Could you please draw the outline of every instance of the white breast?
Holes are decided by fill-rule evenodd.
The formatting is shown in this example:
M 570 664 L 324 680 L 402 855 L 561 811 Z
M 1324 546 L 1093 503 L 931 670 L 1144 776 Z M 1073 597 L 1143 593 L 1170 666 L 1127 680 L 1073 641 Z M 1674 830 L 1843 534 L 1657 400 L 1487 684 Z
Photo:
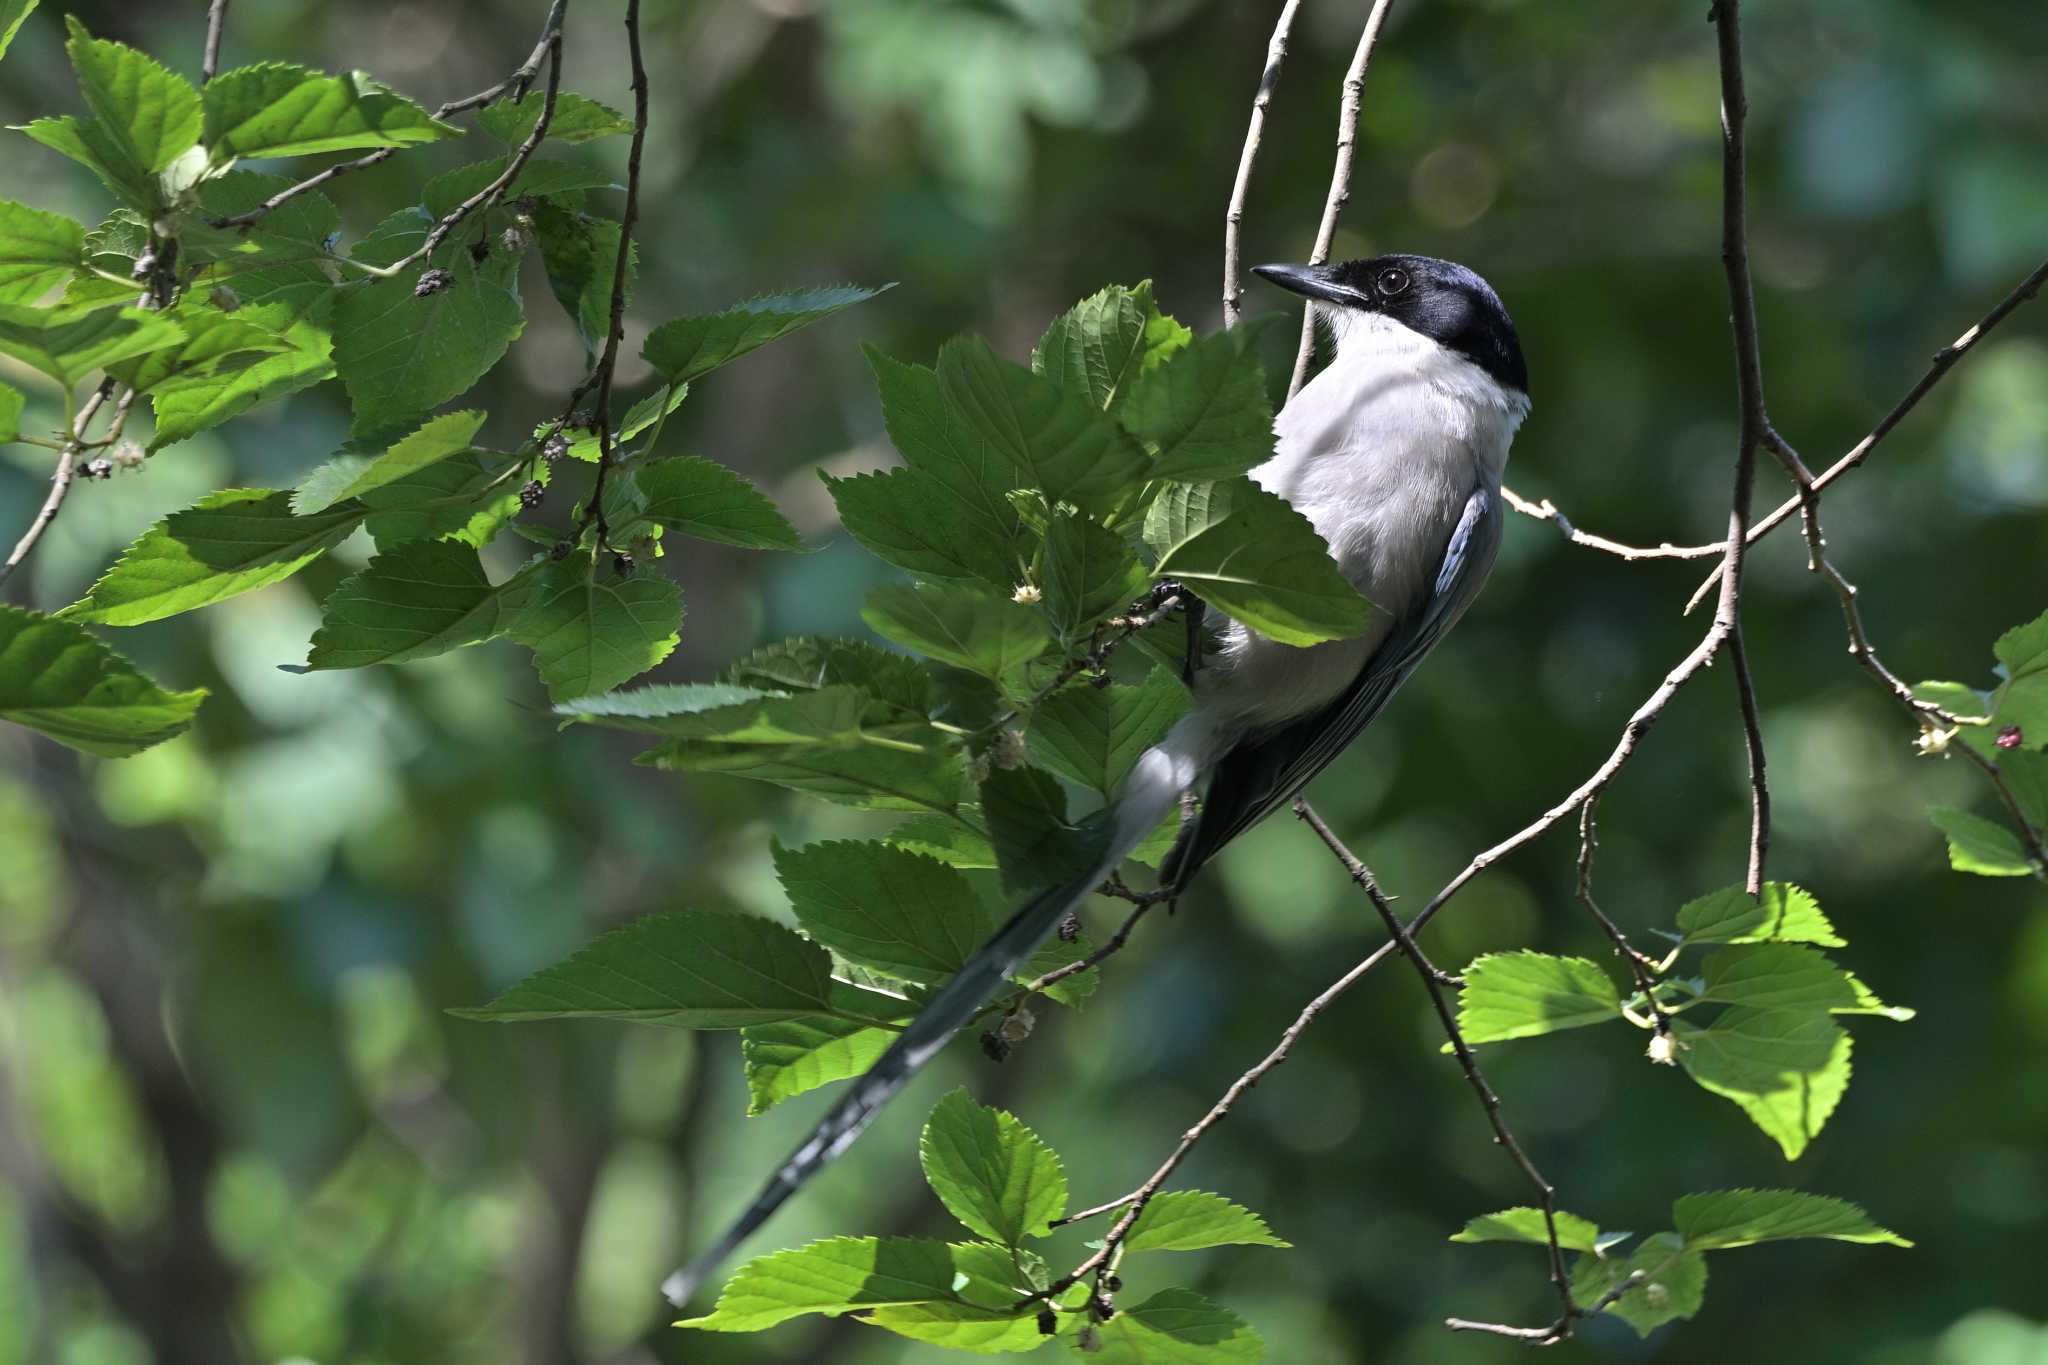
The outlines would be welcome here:
M 1276 456 L 1251 473 L 1255 482 L 1286 499 L 1316 526 L 1348 580 L 1381 609 L 1363 637 L 1304 648 L 1276 644 L 1231 621 L 1216 655 L 1197 677 L 1200 747 L 1215 754 L 1246 733 L 1285 722 L 1321 707 L 1351 685 L 1399 615 L 1419 607 L 1432 589 L 1451 535 L 1472 492 L 1483 483 L 1498 486 L 1513 434 L 1528 410 L 1527 397 L 1507 391 L 1471 361 L 1386 318 L 1345 311 L 1335 321 L 1339 348 L 1335 360 L 1282 409 L 1275 422 Z

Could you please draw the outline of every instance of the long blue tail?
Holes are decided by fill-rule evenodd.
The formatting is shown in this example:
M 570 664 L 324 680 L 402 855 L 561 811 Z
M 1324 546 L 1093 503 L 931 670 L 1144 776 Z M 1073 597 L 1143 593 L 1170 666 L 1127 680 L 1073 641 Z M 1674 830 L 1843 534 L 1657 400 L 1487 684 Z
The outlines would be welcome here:
M 1193 780 L 1197 765 L 1169 740 L 1140 759 L 1117 802 L 1110 843 L 1100 864 L 1086 875 L 1034 895 L 941 988 L 869 1070 L 857 1079 L 773 1176 L 755 1200 L 711 1247 L 666 1279 L 662 1291 L 673 1304 L 681 1308 L 732 1253 L 806 1182 L 852 1145 L 878 1113 L 981 1009 L 1037 950 L 1058 923 L 1081 903 L 1154 829 Z

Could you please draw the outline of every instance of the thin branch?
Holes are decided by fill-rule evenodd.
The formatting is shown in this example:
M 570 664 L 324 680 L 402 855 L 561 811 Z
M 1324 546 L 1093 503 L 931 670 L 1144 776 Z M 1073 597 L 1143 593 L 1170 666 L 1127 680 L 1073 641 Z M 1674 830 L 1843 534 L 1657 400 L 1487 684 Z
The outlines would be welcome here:
M 1928 370 L 1863 439 L 1811 481 L 1814 491 L 1821 491 L 1859 465 L 1937 383 L 1989 333 L 2022 304 L 2036 297 L 2048 279 L 2048 261 L 2041 263 L 1980 320 L 1932 357 Z M 1752 542 L 1771 531 L 1799 510 L 1800 498 L 1795 495 L 1756 523 L 1749 533 Z M 1718 570 L 1697 588 L 1687 606 L 1688 612 L 1710 591 L 1720 575 Z
M 202 65 L 202 85 L 210 81 L 218 71 L 219 54 L 229 0 L 211 0 L 208 13 L 208 20 Z
M 76 480 L 78 457 L 88 445 L 86 434 L 101 408 L 113 393 L 115 382 L 110 376 L 79 407 L 68 428 L 52 474 L 50 490 L 35 516 L 0 567 L 0 583 L 4 583 L 22 563 L 60 512 Z
M 627 0 L 624 22 L 628 38 L 635 117 L 629 156 L 626 195 L 615 262 L 606 343 L 594 374 L 597 397 L 595 420 L 599 444 L 599 460 L 585 521 L 594 518 L 597 534 L 595 549 L 601 550 L 609 533 L 602 501 L 607 473 L 615 460 L 612 432 L 611 405 L 615 366 L 623 334 L 628 265 L 633 231 L 637 221 L 643 149 L 649 120 L 649 86 L 643 58 L 639 26 L 640 0 Z
M 1375 0 L 1344 80 L 1334 169 L 1310 264 L 1319 265 L 1328 261 L 1339 215 L 1349 199 L 1351 174 L 1366 75 L 1393 0 Z M 1297 358 L 1288 393 L 1290 398 L 1305 384 L 1313 353 L 1314 333 L 1314 304 L 1305 305 Z
M 536 45 L 525 61 L 503 80 L 477 93 L 440 105 L 431 116 L 438 120 L 492 104 L 510 92 L 522 99 L 561 35 L 567 0 L 553 0 Z M 373 167 L 395 155 L 399 148 L 389 146 L 329 167 L 274 194 L 244 213 L 209 221 L 217 229 L 249 227 L 294 198 L 352 172 Z
M 1369 898 L 1389 932 L 1416 969 L 1468 1083 L 1482 1104 L 1496 1141 L 1537 1191 L 1539 1206 L 1544 1217 L 1552 1282 L 1559 1296 L 1559 1314 L 1547 1339 L 1560 1341 L 1569 1335 L 1578 1310 L 1573 1305 L 1571 1283 L 1558 1233 L 1555 1189 L 1529 1158 L 1503 1117 L 1501 1101 L 1487 1082 L 1444 993 L 1447 977 L 1426 958 L 1383 894 L 1369 868 L 1339 838 L 1304 799 L 1297 797 L 1293 804 L 1294 813 L 1311 828 Z
M 1548 497 L 1534 504 L 1504 485 L 1501 490 L 1503 498 L 1512 510 L 1536 520 L 1555 523 L 1569 543 L 1601 551 L 1625 560 L 1673 559 L 1688 560 L 1719 556 L 1725 551 L 1725 541 L 1693 546 L 1678 546 L 1666 541 L 1655 547 L 1637 547 L 1585 532 L 1577 528 Z
M 474 212 L 487 210 L 501 200 L 522 172 L 545 137 L 555 112 L 560 83 L 562 43 L 561 31 L 557 29 L 549 44 L 548 74 L 541 109 L 532 129 L 513 154 L 500 174 L 489 183 L 454 207 L 435 224 L 418 248 L 400 259 L 382 267 L 360 267 L 366 276 L 383 279 L 392 278 L 431 256 L 455 229 Z
M 1223 289 L 1222 298 L 1225 328 L 1233 327 L 1240 316 L 1242 299 L 1240 230 L 1253 166 L 1260 148 L 1266 112 L 1278 83 L 1293 22 L 1301 0 L 1286 0 L 1271 35 L 1226 216 Z
M 1654 1035 L 1664 1041 L 1652 1055 L 1660 1060 L 1668 1060 L 1671 1034 L 1669 1017 L 1656 997 L 1652 973 L 1658 964 L 1634 947 L 1622 929 L 1600 907 L 1594 897 L 1592 887 L 1594 862 L 1597 849 L 1597 809 L 1599 796 L 1596 792 L 1580 809 L 1580 849 L 1577 861 L 1576 899 L 1609 937 L 1618 953 L 1628 965 L 1636 990 L 1643 998 L 1652 1015 Z

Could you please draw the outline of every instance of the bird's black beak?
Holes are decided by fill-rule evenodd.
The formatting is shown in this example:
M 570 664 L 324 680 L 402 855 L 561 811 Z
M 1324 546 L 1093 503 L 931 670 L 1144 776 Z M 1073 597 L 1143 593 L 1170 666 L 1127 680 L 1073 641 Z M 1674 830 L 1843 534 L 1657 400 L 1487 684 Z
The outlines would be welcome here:
M 1372 306 L 1373 300 L 1367 295 L 1337 280 L 1332 268 L 1326 265 L 1269 264 L 1253 266 L 1253 273 L 1282 288 L 1308 298 L 1345 306 L 1363 308 Z

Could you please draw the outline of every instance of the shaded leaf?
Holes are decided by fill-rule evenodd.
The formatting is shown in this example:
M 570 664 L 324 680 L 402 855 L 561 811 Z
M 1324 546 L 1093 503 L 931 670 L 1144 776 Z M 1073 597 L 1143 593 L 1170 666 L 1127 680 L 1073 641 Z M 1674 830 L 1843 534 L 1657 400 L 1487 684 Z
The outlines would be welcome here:
M 1190 694 L 1171 673 L 1155 665 L 1141 685 L 1113 684 L 1107 688 L 1080 686 L 1064 688 L 1039 705 L 1030 718 L 1029 740 L 1035 757 L 1058 774 L 1108 795 L 1116 790 L 1143 752 L 1163 739 L 1190 707 Z
M 201 97 L 189 82 L 136 49 L 108 40 L 94 39 L 75 16 L 66 16 L 69 35 L 66 47 L 86 102 L 109 141 L 144 171 L 161 172 L 200 139 L 202 124 Z
M 850 285 L 815 288 L 753 298 L 720 313 L 679 318 L 653 329 L 642 346 L 641 357 L 670 384 L 687 382 L 760 347 L 893 287 L 890 283 L 874 289 Z
M 589 560 L 576 556 L 544 565 L 514 599 L 507 599 L 506 634 L 533 649 L 536 667 L 554 702 L 614 689 L 662 661 L 676 647 L 683 611 L 678 588 L 670 579 L 652 576 L 601 577 Z
M 36 8 L 37 0 L 0 0 L 0 58 L 4 58 L 12 41 L 29 14 Z
M 1011 1286 L 973 1273 L 991 1266 L 989 1261 L 942 1242 L 919 1238 L 841 1237 L 760 1257 L 743 1264 L 724 1288 L 712 1313 L 676 1325 L 712 1331 L 753 1332 L 808 1313 L 840 1313 L 908 1304 L 959 1303 L 1001 1312 L 1018 1297 Z
M 895 1031 L 821 1014 L 746 1027 L 743 1034 L 743 1060 L 749 1095 L 748 1115 L 759 1115 L 783 1100 L 833 1082 L 858 1076 L 876 1062 L 896 1036 Z
M 322 624 L 313 636 L 306 666 L 309 670 L 351 668 L 424 659 L 492 638 L 502 628 L 501 589 L 491 585 L 474 548 L 455 541 L 416 541 L 399 544 L 375 556 L 366 568 L 344 580 L 321 604 Z
M 1267 397 L 1264 368 L 1249 345 L 1250 328 L 1240 327 L 1196 340 L 1165 363 L 1138 376 L 1120 415 L 1125 426 L 1156 451 L 1151 477 L 1184 481 L 1230 479 L 1243 475 L 1273 456 L 1273 412 Z
M 707 458 L 690 456 L 655 460 L 635 467 L 632 480 L 640 495 L 637 517 L 683 535 L 744 548 L 796 550 L 802 547 L 796 532 L 766 496 L 732 470 Z
M 1096 624 L 1128 607 L 1144 589 L 1151 577 L 1122 537 L 1072 509 L 1055 509 L 1047 525 L 1041 575 L 1046 615 L 1065 639 L 1085 636 Z
M 74 749 L 107 757 L 129 756 L 184 732 L 207 693 L 202 689 L 174 693 L 159 686 L 81 626 L 10 605 L 0 604 L 0 718 L 30 728 Z
M 967 870 L 995 869 L 998 865 L 995 851 L 985 836 L 965 826 L 960 820 L 934 815 L 915 816 L 896 826 L 885 837 L 889 844 L 935 859 L 952 867 Z
M 619 222 L 543 203 L 535 212 L 534 220 L 546 274 L 555 298 L 578 328 L 588 363 L 602 350 L 609 331 L 612 296 L 622 229 Z M 628 252 L 625 296 L 630 299 L 637 276 L 637 247 Z
M 961 967 L 993 928 L 984 906 L 963 874 L 936 859 L 889 844 L 830 840 L 798 849 L 774 848 L 775 868 L 801 927 L 813 939 L 852 962 L 893 977 L 926 984 L 939 981 Z
M 189 295 L 165 315 L 184 333 L 182 341 L 107 366 L 108 371 L 139 393 L 152 393 L 166 384 L 220 376 L 254 364 L 259 355 L 293 349 L 290 344 L 270 330 L 223 311 L 203 300 Z
M 559 91 L 545 138 L 570 143 L 580 143 L 608 136 L 632 133 L 633 123 L 626 116 L 593 99 L 574 92 Z M 504 99 L 477 112 L 477 124 L 496 139 L 515 146 L 524 142 L 536 124 L 545 103 L 545 92 L 531 91 L 519 99 Z
M 929 715 L 939 704 L 939 694 L 929 670 L 916 659 L 860 641 L 814 637 L 790 637 L 756 650 L 726 668 L 725 679 L 764 688 L 809 691 L 831 686 L 854 686 L 871 699 L 901 711 L 903 720 Z
M 320 512 L 342 501 L 401 480 L 447 457 L 468 449 L 485 418 L 484 412 L 472 410 L 449 413 L 433 418 L 380 454 L 346 453 L 332 458 L 315 469 L 301 483 L 293 499 L 294 509 L 302 516 Z
M 451 1011 L 461 1017 L 491 1022 L 593 1017 L 697 1029 L 732 1029 L 815 1015 L 837 1015 L 828 953 L 780 924 L 748 916 L 686 911 L 641 917 L 604 934 L 564 961 L 532 974 L 485 1006 Z
M 1093 1357 L 1104 1365 L 1217 1365 L 1227 1362 L 1257 1362 L 1263 1354 L 1264 1343 L 1242 1317 L 1188 1289 L 1166 1289 L 1132 1307 L 1124 1308 L 1097 1329 L 1102 1347 Z
M 1050 885 L 1087 873 L 1100 854 L 1098 833 L 1067 821 L 1065 796 L 1055 778 L 1040 768 L 1022 767 L 996 770 L 981 784 L 981 802 L 1006 888 L 1014 892 Z
M 1020 580 L 1024 554 L 1018 515 L 1007 494 L 1025 480 L 1009 457 L 978 432 L 942 393 L 937 374 L 931 369 L 897 362 L 870 346 L 864 352 L 874 373 L 888 434 L 914 476 L 894 479 L 895 489 L 916 494 L 920 502 L 932 505 L 945 527 L 956 528 L 972 551 L 973 572 L 946 577 L 978 576 L 1007 593 Z
M 1029 608 L 967 588 L 935 584 L 882 584 L 871 590 L 861 616 L 873 630 L 896 643 L 952 665 L 997 680 L 1041 654 L 1051 644 L 1041 617 Z
M 151 213 L 160 207 L 161 193 L 154 176 L 144 169 L 135 158 L 111 133 L 93 119 L 66 116 L 38 119 L 20 128 L 29 138 L 90 169 L 113 194 L 135 208 Z
M 91 373 L 127 359 L 180 343 L 185 332 L 167 317 L 135 308 L 105 308 L 81 314 L 0 304 L 0 350 L 68 388 L 75 388 Z
M 21 392 L 6 384 L 0 382 L 0 444 L 13 442 L 19 434 L 19 421 L 25 405 L 25 397 Z
M 1007 592 L 1024 578 L 1023 566 L 1011 550 L 1009 540 L 993 539 L 944 486 L 919 469 L 909 468 L 837 479 L 822 474 L 846 530 L 865 548 L 888 563 L 925 578 L 958 581 L 978 581 Z
M 1706 1261 L 1699 1251 L 1686 1249 L 1677 1234 L 1661 1233 L 1646 1239 L 1629 1258 L 1581 1255 L 1572 1271 L 1572 1298 L 1581 1308 L 1589 1308 L 1638 1270 L 1647 1278 L 1603 1310 L 1625 1321 L 1643 1338 L 1661 1324 L 1693 1317 L 1702 1305 L 1707 1276 Z
M 1167 359 L 1192 339 L 1192 332 L 1158 311 L 1149 280 L 1134 287 L 1109 286 L 1072 307 L 1049 327 L 1032 354 L 1032 369 L 1065 389 L 1086 396 L 1096 407 L 1115 411 L 1132 380 Z
M 44 212 L 12 201 L 0 200 L 0 304 L 29 304 L 65 280 L 83 261 L 85 233 L 83 225 L 62 215 Z
M 1792 944 L 1762 944 L 1727 948 L 1707 955 L 1702 963 L 1703 999 L 1761 1009 L 1854 1009 L 1859 1005 L 1858 995 L 1851 976 L 1814 948 Z

